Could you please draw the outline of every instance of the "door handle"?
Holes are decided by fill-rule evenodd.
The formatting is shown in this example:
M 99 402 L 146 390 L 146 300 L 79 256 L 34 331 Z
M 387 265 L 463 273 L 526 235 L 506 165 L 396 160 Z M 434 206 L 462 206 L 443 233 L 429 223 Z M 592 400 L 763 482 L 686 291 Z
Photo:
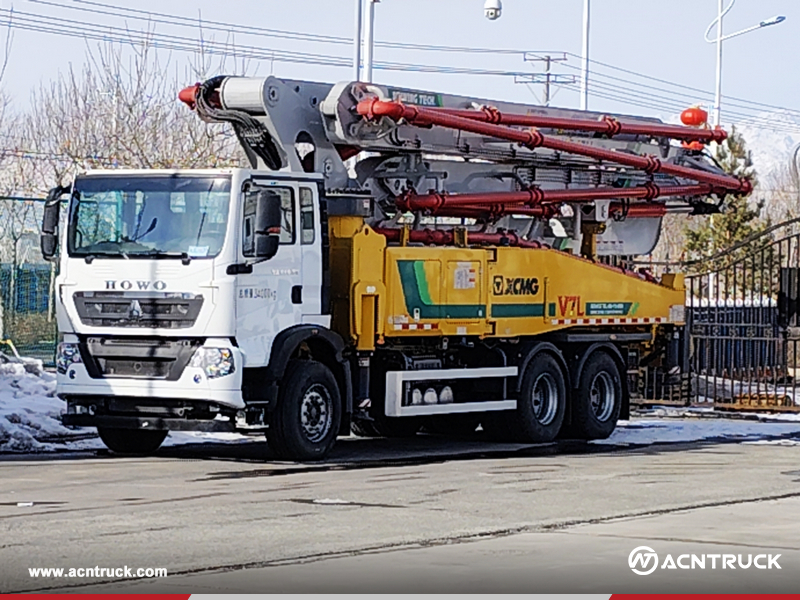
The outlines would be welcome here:
M 292 287 L 291 294 L 291 300 L 293 304 L 302 304 L 302 285 L 296 285 Z

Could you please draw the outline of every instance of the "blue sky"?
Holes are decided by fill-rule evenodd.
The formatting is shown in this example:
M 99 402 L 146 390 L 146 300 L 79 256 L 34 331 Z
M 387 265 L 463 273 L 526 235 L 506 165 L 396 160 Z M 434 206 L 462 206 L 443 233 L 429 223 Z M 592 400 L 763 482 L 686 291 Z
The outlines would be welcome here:
M 504 0 L 504 15 L 494 23 L 483 18 L 483 0 L 381 0 L 376 9 L 376 41 L 558 52 L 580 54 L 582 0 Z M 715 48 L 703 41 L 703 32 L 716 15 L 717 0 L 592 0 L 591 59 L 672 82 L 709 91 L 714 88 Z M 747 112 L 770 109 L 749 104 L 757 102 L 800 111 L 800 82 L 794 66 L 800 45 L 800 3 L 795 0 L 739 0 L 725 21 L 726 32 L 738 30 L 777 14 L 787 15 L 787 22 L 727 41 L 724 45 L 723 95 L 744 100 L 726 120 L 723 101 L 723 120 L 729 123 Z M 330 36 L 352 37 L 354 0 L 96 0 L 102 3 L 238 24 Z M 26 103 L 32 88 L 57 76 L 58 72 L 84 62 L 87 42 L 80 37 L 80 25 L 71 37 L 15 29 L 11 54 L 3 86 L 20 106 Z M 395 85 L 535 103 L 537 99 L 528 87 L 514 83 L 512 77 L 414 73 L 376 70 L 374 80 Z M 666 101 L 663 90 L 637 87 L 633 96 L 628 90 L 631 75 L 597 66 L 599 93 L 590 98 L 590 109 L 665 116 L 676 114 L 683 99 Z M 375 60 L 532 72 L 538 67 L 523 61 L 521 55 L 477 54 L 408 51 L 377 46 Z M 333 82 L 351 78 L 351 68 L 263 61 L 250 63 L 250 72 Z M 140 29 L 144 23 L 95 12 L 80 12 L 25 0 L 0 0 L 0 8 Z M 353 55 L 350 46 L 236 34 L 236 44 L 347 57 Z M 559 91 L 553 104 L 578 107 L 577 87 Z M 198 37 L 198 29 L 180 29 L 156 23 L 155 33 Z M 580 62 L 575 55 L 555 72 L 576 74 Z M 187 55 L 173 51 L 172 60 L 179 64 Z M 638 79 L 637 83 L 663 88 L 661 83 Z M 71 0 L 47 0 L 51 3 L 78 6 Z M 701 95 L 683 89 L 686 99 Z M 214 35 L 219 42 L 225 35 Z

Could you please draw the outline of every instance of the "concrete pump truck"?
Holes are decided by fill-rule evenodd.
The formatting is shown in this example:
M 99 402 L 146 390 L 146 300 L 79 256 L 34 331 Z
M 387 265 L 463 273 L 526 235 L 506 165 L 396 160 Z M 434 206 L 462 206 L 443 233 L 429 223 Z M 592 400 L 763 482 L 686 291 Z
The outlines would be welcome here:
M 706 127 L 701 109 L 686 110 L 683 126 L 652 119 L 513 104 L 355 82 L 334 85 L 274 78 L 218 77 L 183 90 L 179 97 L 203 120 L 231 125 L 250 163 L 250 168 L 194 170 L 96 170 L 79 174 L 70 185 L 51 190 L 42 226 L 42 253 L 58 262 L 57 317 L 62 339 L 57 352 L 57 394 L 66 401 L 65 425 L 96 427 L 103 442 L 115 453 L 148 453 L 157 449 L 171 430 L 264 432 L 275 457 L 309 461 L 327 456 L 338 435 L 407 436 L 418 432 L 469 433 L 481 428 L 491 438 L 543 444 L 561 436 L 590 440 L 609 437 L 637 390 L 640 365 L 654 360 L 673 371 L 680 368 L 685 292 L 681 273 L 653 274 L 612 266 L 616 258 L 648 254 L 655 247 L 665 213 L 706 214 L 717 211 L 725 194 L 748 194 L 750 183 L 727 175 L 703 155 L 703 145 L 725 139 L 725 131 Z

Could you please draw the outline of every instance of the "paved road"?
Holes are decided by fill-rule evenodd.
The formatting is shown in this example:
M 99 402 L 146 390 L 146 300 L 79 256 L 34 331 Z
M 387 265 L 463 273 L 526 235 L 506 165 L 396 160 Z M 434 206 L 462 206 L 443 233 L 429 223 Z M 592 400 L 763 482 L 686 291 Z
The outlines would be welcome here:
M 0 591 L 58 590 L 88 592 L 610 592 L 795 592 L 800 556 L 800 446 L 742 444 L 719 441 L 620 448 L 577 445 L 530 447 L 420 437 L 413 441 L 344 440 L 328 463 L 309 465 L 263 461 L 261 443 L 171 448 L 152 458 L 118 458 L 96 453 L 0 460 Z M 628 553 L 641 544 L 651 547 L 661 557 L 691 554 L 780 554 L 781 570 L 659 570 L 648 576 L 636 576 L 628 567 Z M 166 567 L 170 574 L 166 579 L 129 581 L 30 578 L 29 567 Z

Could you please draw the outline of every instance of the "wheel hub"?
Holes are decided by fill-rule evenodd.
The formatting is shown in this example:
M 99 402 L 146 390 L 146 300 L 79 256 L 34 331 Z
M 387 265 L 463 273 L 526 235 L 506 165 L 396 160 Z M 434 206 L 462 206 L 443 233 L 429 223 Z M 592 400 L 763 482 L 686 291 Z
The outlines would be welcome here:
M 558 389 L 554 378 L 549 373 L 542 373 L 536 380 L 533 387 L 532 400 L 533 412 L 535 417 L 540 424 L 546 426 L 553 422 L 556 416 L 558 409 Z
M 604 371 L 597 374 L 594 378 L 592 382 L 590 394 L 590 399 L 592 410 L 595 416 L 599 421 L 603 422 L 608 420 L 613 412 L 615 403 L 615 392 L 613 382 L 609 373 Z
M 317 443 L 324 438 L 330 430 L 332 422 L 332 404 L 330 396 L 326 388 L 319 384 L 313 384 L 306 392 L 302 400 L 300 411 L 301 423 L 304 435 L 311 442 Z

